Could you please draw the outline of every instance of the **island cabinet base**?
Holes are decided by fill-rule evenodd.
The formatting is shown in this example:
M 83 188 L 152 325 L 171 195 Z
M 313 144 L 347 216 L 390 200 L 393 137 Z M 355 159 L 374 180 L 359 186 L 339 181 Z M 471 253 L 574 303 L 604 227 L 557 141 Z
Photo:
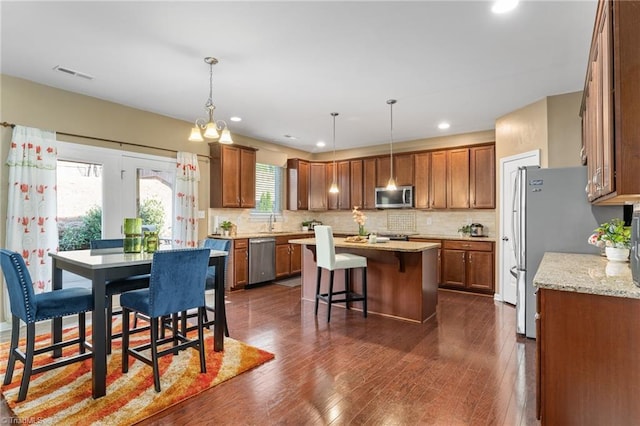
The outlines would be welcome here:
M 579 293 L 541 288 L 538 292 L 538 337 L 537 341 L 538 385 L 538 412 L 542 425 L 631 425 L 640 422 L 640 299 Z
M 368 313 L 377 314 L 414 322 L 424 322 L 435 315 L 437 302 L 437 246 L 436 248 L 417 252 L 404 252 L 349 248 L 336 248 L 336 253 L 347 252 L 367 258 L 367 275 Z M 303 245 L 302 284 L 302 299 L 315 302 L 317 271 L 314 245 Z M 362 268 L 349 271 L 353 290 L 358 293 L 362 293 Z M 344 290 L 344 271 L 336 271 L 334 279 L 334 291 Z M 323 272 L 321 283 L 321 292 L 328 292 L 329 273 Z M 354 302 L 351 307 L 356 310 L 362 310 L 362 302 Z

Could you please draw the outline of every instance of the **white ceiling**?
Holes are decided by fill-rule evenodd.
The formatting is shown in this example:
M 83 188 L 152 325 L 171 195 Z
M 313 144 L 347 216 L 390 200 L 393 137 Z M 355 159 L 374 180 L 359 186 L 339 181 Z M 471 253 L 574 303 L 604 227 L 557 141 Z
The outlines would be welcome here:
M 202 59 L 206 56 L 215 56 L 213 97 L 217 120 L 239 115 L 244 121 L 229 124 L 232 132 L 312 152 L 332 150 L 332 111 L 340 112 L 335 124 L 337 149 L 389 143 L 390 129 L 388 98 L 399 100 L 394 107 L 394 141 L 404 141 L 494 128 L 496 118 L 547 96 L 582 90 L 597 1 L 582 1 L 522 1 L 510 15 L 493 15 L 488 1 L 357 1 L 115 2 L 1 2 L 1 73 L 188 121 L 203 117 L 209 89 L 209 68 Z M 91 81 L 52 70 L 57 64 L 95 77 Z M 451 128 L 443 132 L 436 127 L 442 119 L 451 122 Z M 328 143 L 324 150 L 314 146 L 319 139 Z M 292 134 L 296 141 L 283 137 Z

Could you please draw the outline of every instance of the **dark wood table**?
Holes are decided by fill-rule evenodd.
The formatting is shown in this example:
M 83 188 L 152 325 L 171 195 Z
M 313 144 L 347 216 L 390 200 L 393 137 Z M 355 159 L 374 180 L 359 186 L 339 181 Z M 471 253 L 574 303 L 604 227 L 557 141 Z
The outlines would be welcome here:
M 105 285 L 107 281 L 137 275 L 150 273 L 153 254 L 143 253 L 124 253 L 120 250 L 83 250 L 52 253 L 48 254 L 52 257 L 53 279 L 52 285 L 54 290 L 61 289 L 63 284 L 62 271 L 65 270 L 91 280 L 94 303 L 94 310 L 92 314 L 92 343 L 93 347 L 92 366 L 92 390 L 93 398 L 99 398 L 106 394 L 107 355 L 106 328 L 106 314 L 106 302 Z M 224 300 L 225 264 L 225 258 L 228 253 L 224 251 L 212 250 L 209 265 L 216 267 L 215 282 L 215 304 L 214 351 L 224 351 L 225 304 Z M 53 343 L 62 341 L 62 317 L 52 320 L 52 339 Z M 53 356 L 61 356 L 61 350 L 56 350 Z

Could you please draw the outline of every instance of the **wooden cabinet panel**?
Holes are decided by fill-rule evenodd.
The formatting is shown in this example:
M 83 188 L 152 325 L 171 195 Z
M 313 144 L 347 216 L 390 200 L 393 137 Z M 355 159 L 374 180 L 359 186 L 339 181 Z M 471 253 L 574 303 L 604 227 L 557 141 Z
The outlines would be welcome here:
M 237 208 L 255 208 L 255 172 L 256 158 L 255 149 L 233 145 L 211 144 L 210 149 L 211 157 L 210 174 L 210 206 L 214 208 L 226 207 Z
M 327 190 L 326 167 L 325 163 L 310 163 L 309 176 L 309 210 L 327 210 L 327 197 L 328 192 Z
M 460 289 L 490 294 L 494 292 L 495 273 L 494 258 L 494 243 L 485 241 L 443 240 L 442 245 L 442 282 L 443 287 Z
M 363 207 L 363 160 L 350 160 L 350 204 L 349 208 L 353 208 L 354 206 Z
M 302 261 L 301 254 L 301 245 L 288 243 L 289 240 L 299 238 L 305 238 L 309 236 L 306 233 L 301 235 L 292 235 L 277 237 L 276 240 L 276 278 L 279 279 L 294 275 L 300 274 Z
M 248 239 L 238 239 L 233 241 L 234 269 L 233 267 L 234 274 L 234 278 L 232 286 L 233 289 L 237 289 L 244 288 L 248 283 Z
M 291 272 L 290 269 L 291 260 L 290 249 L 290 244 L 277 244 L 275 248 L 276 264 L 276 279 L 278 279 L 289 276 Z
M 329 191 L 334 179 L 334 164 L 331 162 L 325 164 L 326 187 L 327 205 L 327 210 L 338 210 L 339 197 L 340 193 L 331 193 Z M 335 179 L 338 186 L 340 192 L 342 193 L 343 189 L 339 184 L 338 176 L 336 171 Z
M 431 152 L 431 171 L 430 194 L 430 207 L 436 209 L 442 209 L 447 208 L 447 151 Z
M 422 209 L 426 209 L 430 207 L 429 201 L 430 185 L 431 159 L 431 152 L 426 152 L 415 154 L 414 159 L 415 168 L 414 172 L 415 178 L 415 187 L 414 191 L 415 201 L 415 208 Z
M 437 259 L 437 283 L 440 284 L 442 283 L 442 242 L 441 240 L 428 239 L 420 238 L 411 238 L 408 240 L 413 241 L 426 242 L 433 243 L 437 243 L 441 245 L 441 246 L 438 250 Z
M 492 293 L 494 287 L 493 283 L 494 279 L 494 257 L 493 252 L 471 251 L 467 251 L 467 269 L 466 286 L 471 289 Z
M 334 210 L 339 209 L 343 210 L 350 209 L 350 163 L 348 160 L 337 162 L 336 165 L 337 170 L 335 177 L 339 190 L 337 194 L 328 193 L 334 178 L 334 167 L 333 163 L 325 163 L 326 170 L 325 171 L 327 187 L 327 205 L 329 210 Z
M 469 208 L 469 148 L 455 149 L 448 151 L 447 176 L 447 207 L 452 208 Z
M 463 289 L 466 287 L 466 269 L 465 265 L 466 261 L 466 252 L 462 250 L 442 249 L 442 283 L 455 288 L 456 287 Z
M 414 178 L 414 162 L 413 154 L 394 154 L 393 171 L 397 186 L 413 186 Z M 387 185 L 391 173 L 390 166 L 390 157 L 376 157 L 376 186 L 383 187 Z
M 375 209 L 375 198 L 376 176 L 376 158 L 368 158 L 363 160 L 363 209 Z
M 302 246 L 298 244 L 291 244 L 290 247 L 291 262 L 290 263 L 290 271 L 291 275 L 300 274 L 302 269 Z M 305 236 L 301 236 L 304 238 Z
M 495 145 L 488 145 L 486 146 L 476 147 L 470 148 L 470 208 L 495 208 Z
M 391 170 L 390 169 L 390 156 L 383 157 L 379 157 L 375 159 L 376 165 L 376 174 L 375 187 L 385 187 L 387 184 L 390 177 Z M 398 173 L 394 169 L 394 174 Z
M 287 163 L 287 176 L 288 210 L 308 210 L 309 194 L 309 162 L 297 159 L 290 159 Z

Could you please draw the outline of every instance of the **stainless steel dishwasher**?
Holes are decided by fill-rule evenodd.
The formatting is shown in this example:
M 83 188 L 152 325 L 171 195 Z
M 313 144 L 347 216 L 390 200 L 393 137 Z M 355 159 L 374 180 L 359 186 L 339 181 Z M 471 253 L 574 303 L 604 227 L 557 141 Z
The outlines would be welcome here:
M 249 285 L 273 280 L 275 279 L 275 238 L 253 238 L 249 240 Z

